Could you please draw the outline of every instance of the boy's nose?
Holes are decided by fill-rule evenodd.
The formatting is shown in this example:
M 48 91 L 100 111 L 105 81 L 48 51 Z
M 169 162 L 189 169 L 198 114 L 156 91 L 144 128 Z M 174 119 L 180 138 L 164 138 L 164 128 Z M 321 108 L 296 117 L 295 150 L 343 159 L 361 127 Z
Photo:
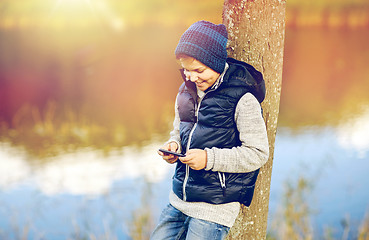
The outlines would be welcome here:
M 198 77 L 196 73 L 195 72 L 191 72 L 190 76 L 190 80 L 193 82 L 197 81 L 198 79 Z

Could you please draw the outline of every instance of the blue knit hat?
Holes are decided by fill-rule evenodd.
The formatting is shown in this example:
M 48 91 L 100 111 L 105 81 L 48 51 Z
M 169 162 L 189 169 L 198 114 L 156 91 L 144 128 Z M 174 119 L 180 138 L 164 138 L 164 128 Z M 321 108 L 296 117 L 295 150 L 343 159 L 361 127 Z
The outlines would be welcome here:
M 184 33 L 181 37 L 175 51 L 175 55 L 183 54 L 194 58 L 215 71 L 221 74 L 224 70 L 227 57 L 226 44 L 227 44 L 228 36 L 227 31 L 225 25 L 221 24 L 217 25 L 207 21 L 198 21 L 190 26 Z

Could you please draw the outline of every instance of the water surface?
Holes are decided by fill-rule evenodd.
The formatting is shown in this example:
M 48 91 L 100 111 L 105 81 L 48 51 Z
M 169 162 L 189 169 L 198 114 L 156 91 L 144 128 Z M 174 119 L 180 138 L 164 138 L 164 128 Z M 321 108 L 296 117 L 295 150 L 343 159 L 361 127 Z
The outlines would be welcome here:
M 173 166 L 165 163 L 157 156 L 156 149 L 167 139 L 173 116 L 173 104 L 177 89 L 181 82 L 177 70 L 177 66 L 171 54 L 181 30 L 157 28 L 150 33 L 139 30 L 131 30 L 130 41 L 118 34 L 113 39 L 93 36 L 87 46 L 85 40 L 78 35 L 70 36 L 72 42 L 79 40 L 79 44 L 70 44 L 63 50 L 56 48 L 60 43 L 56 40 L 43 45 L 36 41 L 25 43 L 22 37 L 24 32 L 11 31 L 6 33 L 2 46 L 17 48 L 22 52 L 16 59 L 10 58 L 11 49 L 1 57 L 0 69 L 2 93 L 1 98 L 0 191 L 0 239 L 18 239 L 24 236 L 29 239 L 81 239 L 88 238 L 129 239 L 140 234 L 140 230 L 146 235 L 155 225 L 160 211 L 168 202 Z M 343 234 L 342 219 L 350 223 L 350 237 L 354 238 L 369 206 L 369 193 L 365 185 L 369 180 L 369 136 L 369 71 L 365 64 L 369 61 L 368 30 L 315 29 L 287 29 L 281 105 L 275 149 L 270 198 L 270 231 L 273 231 L 273 221 L 278 221 L 278 210 L 283 208 L 286 184 L 294 184 L 301 176 L 311 184 L 306 201 L 311 209 L 310 218 L 316 236 L 322 236 L 325 229 L 333 229 L 334 237 L 339 239 Z M 157 50 L 131 49 L 132 44 L 150 35 L 155 43 L 158 30 L 164 36 L 171 32 L 177 34 L 175 38 L 166 40 Z M 32 56 L 35 49 L 40 51 L 38 60 L 34 62 Z

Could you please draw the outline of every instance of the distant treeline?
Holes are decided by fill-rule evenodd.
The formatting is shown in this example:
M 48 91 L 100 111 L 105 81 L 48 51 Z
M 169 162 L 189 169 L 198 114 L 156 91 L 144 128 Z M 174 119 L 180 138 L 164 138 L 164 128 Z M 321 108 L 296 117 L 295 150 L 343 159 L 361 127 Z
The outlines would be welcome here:
M 222 18 L 223 0 L 186 1 L 180 0 L 174 2 L 170 0 L 138 0 L 134 1 L 111 1 L 109 5 L 113 13 L 107 21 L 113 23 L 115 28 L 130 27 L 134 28 L 151 25 L 159 25 L 169 27 L 182 26 L 186 26 L 198 20 L 204 19 L 215 22 L 221 22 Z M 299 1 L 295 0 L 288 0 L 286 10 L 286 27 L 326 27 L 359 28 L 369 28 L 369 1 L 365 0 L 343 0 L 331 1 L 327 0 L 313 1 L 303 0 Z M 80 14 L 68 15 L 56 8 L 51 14 L 50 9 L 53 6 L 47 6 L 39 0 L 33 0 L 32 8 L 23 6 L 20 1 L 17 3 L 0 4 L 0 29 L 11 29 L 40 28 L 49 27 L 59 29 L 71 28 L 71 26 L 84 28 L 96 24 L 97 18 L 106 18 L 97 8 L 95 13 L 86 10 Z
M 369 6 L 366 7 L 358 7 L 336 8 L 301 8 L 293 7 L 287 8 L 286 19 L 286 27 L 327 27 L 354 28 L 369 28 Z

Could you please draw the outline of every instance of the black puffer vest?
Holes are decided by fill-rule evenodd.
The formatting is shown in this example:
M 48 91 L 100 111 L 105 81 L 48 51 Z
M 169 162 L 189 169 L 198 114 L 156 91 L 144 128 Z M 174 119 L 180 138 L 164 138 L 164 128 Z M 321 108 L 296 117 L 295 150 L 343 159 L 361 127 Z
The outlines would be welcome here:
M 229 67 L 223 78 L 222 82 L 217 88 L 207 90 L 205 95 L 201 102 L 197 102 L 197 93 L 195 84 L 189 81 L 185 81 L 180 88 L 177 99 L 180 122 L 180 134 L 183 154 L 189 149 L 202 149 L 215 147 L 220 148 L 230 148 L 240 146 L 241 142 L 234 117 L 237 104 L 241 97 L 248 92 L 252 93 L 260 103 L 264 100 L 265 94 L 265 86 L 261 73 L 254 69 L 251 65 L 229 58 L 227 60 Z M 259 170 L 246 173 L 221 173 L 210 171 L 189 169 L 191 168 L 177 160 L 176 170 L 173 179 L 173 190 L 176 195 L 184 201 L 195 202 L 205 202 L 215 204 L 220 204 L 232 202 L 239 202 L 247 206 L 251 203 L 255 185 Z

